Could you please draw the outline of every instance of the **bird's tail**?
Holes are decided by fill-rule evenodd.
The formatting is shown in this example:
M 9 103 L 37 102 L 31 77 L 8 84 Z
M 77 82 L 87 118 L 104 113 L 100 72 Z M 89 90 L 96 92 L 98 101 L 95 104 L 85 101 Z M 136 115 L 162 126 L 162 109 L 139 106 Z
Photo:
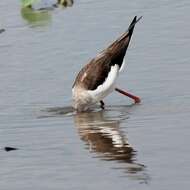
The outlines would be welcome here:
M 139 22 L 141 20 L 142 16 L 137 19 L 137 16 L 135 16 L 128 28 L 128 30 L 122 35 L 113 43 L 108 47 L 110 47 L 116 43 L 118 43 L 122 41 L 128 37 L 130 38 L 127 40 L 128 42 L 127 46 L 129 44 L 131 36 L 132 36 L 134 28 L 137 22 Z
M 123 60 L 124 57 L 130 42 L 133 32 L 134 28 L 136 24 L 142 17 L 142 16 L 137 19 L 137 16 L 135 16 L 128 28 L 128 30 L 115 41 L 105 50 L 103 51 L 107 51 L 111 56 L 112 62 L 117 62 L 120 68 L 122 66 Z
M 139 22 L 141 20 L 142 16 L 137 19 L 137 16 L 135 16 L 128 29 L 127 32 L 128 35 L 126 36 L 128 36 L 132 35 L 134 28 L 137 22 Z

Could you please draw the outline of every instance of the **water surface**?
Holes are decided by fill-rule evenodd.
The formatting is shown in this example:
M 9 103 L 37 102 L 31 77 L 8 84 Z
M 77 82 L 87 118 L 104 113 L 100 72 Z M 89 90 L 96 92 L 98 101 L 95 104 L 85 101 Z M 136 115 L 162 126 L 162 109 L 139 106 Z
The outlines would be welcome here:
M 21 9 L 19 1 L 13 1 L 0 0 L 0 29 L 6 29 L 0 35 L 0 148 L 0 188 L 5 189 L 41 189 L 122 189 L 188 189 L 189 185 L 190 171 L 189 135 L 190 111 L 190 88 L 189 61 L 190 37 L 189 14 L 190 4 L 188 0 L 179 1 L 175 0 L 145 1 L 136 0 L 132 1 L 115 0 L 105 1 L 79 0 L 74 2 L 73 7 L 59 8 L 41 13 L 35 13 Z M 81 67 L 122 33 L 124 32 L 135 15 L 143 15 L 143 19 L 136 26 L 126 59 L 127 64 L 118 81 L 118 86 L 140 96 L 143 102 L 139 105 L 133 105 L 131 101 L 115 92 L 105 99 L 106 109 L 102 111 L 99 107 L 91 113 L 76 114 L 71 109 L 71 87 L 77 73 Z M 6 146 L 18 148 L 18 150 L 6 152 L 2 149 Z

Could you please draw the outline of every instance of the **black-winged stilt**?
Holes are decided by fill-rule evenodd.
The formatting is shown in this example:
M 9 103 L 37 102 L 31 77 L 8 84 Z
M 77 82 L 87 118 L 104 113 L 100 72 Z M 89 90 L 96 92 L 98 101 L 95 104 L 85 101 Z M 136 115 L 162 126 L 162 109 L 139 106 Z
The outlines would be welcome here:
M 135 16 L 128 29 L 128 30 L 109 46 L 101 52 L 86 65 L 84 66 L 78 74 L 73 85 L 72 90 L 74 104 L 73 106 L 76 110 L 80 112 L 88 110 L 90 107 L 99 102 L 101 103 L 101 107 L 104 108 L 104 104 L 103 99 L 108 95 L 115 90 L 118 92 L 131 98 L 136 102 L 134 103 L 140 103 L 140 98 L 118 88 L 116 88 L 116 80 L 118 76 L 124 65 L 124 58 L 134 29 L 135 25 L 142 17 L 138 18 Z

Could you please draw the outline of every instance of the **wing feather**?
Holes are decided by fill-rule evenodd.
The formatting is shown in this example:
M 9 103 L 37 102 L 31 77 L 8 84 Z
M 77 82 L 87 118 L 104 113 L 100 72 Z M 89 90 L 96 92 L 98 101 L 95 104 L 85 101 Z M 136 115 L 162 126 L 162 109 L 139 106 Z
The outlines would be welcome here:
M 93 59 L 85 66 L 83 68 L 79 73 L 73 85 L 73 87 L 76 85 L 78 85 L 88 90 L 94 90 L 105 81 L 111 68 L 110 65 L 111 61 L 110 56 L 106 53 L 102 53 L 97 56 L 97 57 Z

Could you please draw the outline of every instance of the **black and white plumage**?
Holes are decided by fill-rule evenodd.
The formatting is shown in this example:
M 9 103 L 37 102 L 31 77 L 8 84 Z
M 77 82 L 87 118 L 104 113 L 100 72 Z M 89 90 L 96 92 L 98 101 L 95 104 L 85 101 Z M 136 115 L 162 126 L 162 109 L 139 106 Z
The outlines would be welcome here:
M 141 17 L 137 19 L 136 15 L 128 28 L 128 30 L 109 46 L 101 52 L 86 65 L 83 67 L 77 76 L 73 85 L 72 90 L 74 103 L 73 107 L 78 111 L 85 111 L 89 109 L 93 105 L 101 101 L 109 94 L 114 91 L 115 87 L 116 80 L 120 71 L 123 67 L 124 63 L 124 58 L 132 36 L 135 25 L 141 18 Z

